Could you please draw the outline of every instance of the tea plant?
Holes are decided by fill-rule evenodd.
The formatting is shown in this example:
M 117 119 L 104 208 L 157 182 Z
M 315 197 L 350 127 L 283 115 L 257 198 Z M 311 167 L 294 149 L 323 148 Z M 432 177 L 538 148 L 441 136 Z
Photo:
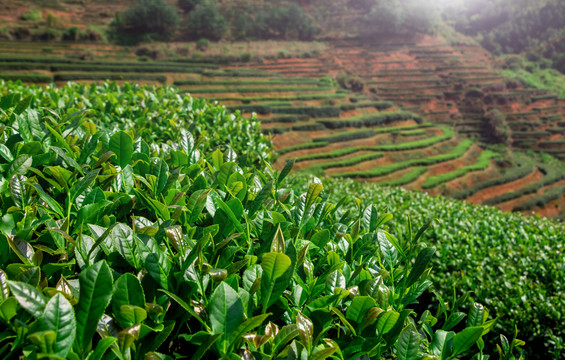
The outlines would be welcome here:
M 439 251 L 420 242 L 428 224 L 415 233 L 410 224 L 401 237 L 391 234 L 393 215 L 359 203 L 350 211 L 344 211 L 343 206 L 322 199 L 323 184 L 313 181 L 303 193 L 288 187 L 285 182 L 293 163 L 276 173 L 266 161 L 263 168 L 251 167 L 231 149 L 211 151 L 206 140 L 195 137 L 181 126 L 165 141 L 141 138 L 138 126 L 128 126 L 126 132 L 103 118 L 94 123 L 81 112 L 69 114 L 52 109 L 40 113 L 29 108 L 30 101 L 26 98 L 9 106 L 2 106 L 0 142 L 0 324 L 0 355 L 4 358 L 40 359 L 170 359 L 174 358 L 211 359 L 353 359 L 357 358 L 452 359 L 468 356 L 485 360 L 483 336 L 496 324 L 482 304 L 473 304 L 464 322 L 463 299 L 440 301 L 437 312 L 414 312 L 419 297 L 432 286 L 429 264 Z M 501 358 L 509 359 L 521 341 L 503 342 Z M 191 111 L 215 111 L 205 106 Z
M 362 202 L 375 204 L 380 212 L 389 211 L 406 215 L 406 217 L 396 217 L 390 224 L 398 236 L 404 233 L 409 219 L 420 224 L 432 216 L 439 220 L 424 233 L 422 241 L 439 249 L 431 262 L 435 268 L 430 276 L 440 297 L 452 297 L 455 288 L 460 295 L 472 291 L 471 298 L 488 306 L 498 318 L 496 329 L 510 334 L 517 325 L 519 338 L 526 340 L 528 359 L 561 359 L 564 353 L 565 323 L 564 319 L 565 299 L 565 263 L 563 254 L 565 226 L 551 220 L 506 213 L 492 207 L 478 206 L 441 197 L 433 197 L 423 193 L 407 191 L 399 188 L 377 187 L 371 184 L 361 184 L 348 179 L 329 180 L 325 182 L 328 201 L 337 201 L 347 196 L 350 201 L 343 201 L 345 211 L 356 211 L 356 206 L 351 200 L 357 198 Z M 296 187 L 301 189 L 305 188 L 308 178 L 300 177 Z
M 84 118 L 96 125 L 100 124 L 109 129 L 119 129 L 132 132 L 133 137 L 141 137 L 147 142 L 164 142 L 177 138 L 180 128 L 190 129 L 197 136 L 202 136 L 206 148 L 220 147 L 223 151 L 229 146 L 232 150 L 257 162 L 271 157 L 272 147 L 269 139 L 260 133 L 260 124 L 255 119 L 243 118 L 239 113 L 231 114 L 222 106 L 182 94 L 174 87 L 154 87 L 127 83 L 123 86 L 111 83 L 84 85 L 71 83 L 61 88 L 53 87 L 27 86 L 10 82 L 5 83 L 0 81 L 0 114 L 5 113 L 8 108 L 28 105 L 28 109 L 18 108 L 18 115 L 26 112 L 33 119 L 51 114 L 50 109 L 57 109 L 61 115 L 70 115 L 79 111 L 86 111 Z M 79 126 L 76 135 L 82 134 Z

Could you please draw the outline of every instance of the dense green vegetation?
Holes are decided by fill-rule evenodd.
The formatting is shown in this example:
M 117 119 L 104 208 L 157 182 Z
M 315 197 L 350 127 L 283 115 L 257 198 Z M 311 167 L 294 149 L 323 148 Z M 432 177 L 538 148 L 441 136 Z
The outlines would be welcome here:
M 30 110 L 44 117 L 46 109 L 55 108 L 68 115 L 78 111 L 86 111 L 82 119 L 92 122 L 100 121 L 111 124 L 112 128 L 131 131 L 134 137 L 146 137 L 154 141 L 165 141 L 176 138 L 180 128 L 189 128 L 195 136 L 207 139 L 205 145 L 212 148 L 220 147 L 225 152 L 227 146 L 241 155 L 245 155 L 252 161 L 258 162 L 262 159 L 269 159 L 271 155 L 271 146 L 269 140 L 261 134 L 259 124 L 255 119 L 243 118 L 237 114 L 230 114 L 225 107 L 211 104 L 203 100 L 180 94 L 178 89 L 171 87 L 158 87 L 127 84 L 123 88 L 114 83 L 106 83 L 100 86 L 72 84 L 59 88 L 55 87 L 25 86 L 18 83 L 8 83 L 0 82 L 0 93 L 4 107 L 25 100 L 29 102 Z M 197 112 L 193 108 L 204 109 Z M 146 119 L 156 119 L 151 122 Z
M 445 16 L 453 21 L 457 30 L 469 35 L 477 36 L 482 46 L 495 54 L 519 54 L 526 53 L 529 59 L 540 63 L 546 67 L 552 67 L 565 73 L 565 41 L 563 36 L 565 11 L 565 5 L 562 1 L 556 0 L 537 1 L 533 0 L 475 0 L 471 2 L 467 1 L 450 2 L 449 9 L 445 12 Z
M 111 100 L 145 95 L 142 107 L 151 109 L 151 101 L 179 106 L 179 95 L 172 90 L 113 85 L 40 90 L 8 84 L 0 99 L 2 131 L 0 142 L 0 265 L 0 322 L 3 328 L 0 351 L 3 358 L 101 359 L 258 358 L 349 359 L 363 357 L 410 359 L 433 357 L 455 359 L 467 355 L 482 359 L 486 336 L 496 323 L 484 306 L 461 299 L 440 303 L 434 314 L 417 301 L 431 285 L 429 264 L 439 250 L 420 242 L 429 223 L 416 233 L 410 224 L 401 230 L 394 224 L 392 215 L 371 205 L 360 206 L 357 212 L 342 212 L 343 205 L 323 200 L 323 184 L 313 180 L 303 193 L 284 182 L 292 167 L 292 161 L 280 172 L 272 171 L 268 163 L 258 168 L 232 150 L 250 146 L 234 132 L 221 132 L 215 143 L 202 135 L 195 137 L 168 111 L 142 113 L 129 122 L 115 116 Z M 204 101 L 184 99 L 192 104 L 187 117 L 219 118 L 223 110 Z M 501 357 L 510 359 L 523 341 L 502 339 Z M 88 116 L 88 107 L 97 100 L 95 94 L 107 99 L 108 114 L 95 110 L 96 116 Z M 249 120 L 231 117 L 231 128 L 246 128 Z M 469 307 L 466 321 L 462 307 Z
M 441 197 L 432 197 L 423 193 L 407 191 L 400 188 L 376 187 L 372 184 L 345 179 L 325 181 L 327 201 L 335 201 L 347 197 L 344 210 L 356 214 L 361 211 L 353 200 L 359 199 L 359 203 L 375 203 L 377 212 L 391 211 L 402 216 L 395 217 L 392 227 L 399 235 L 411 223 L 418 224 L 432 217 L 438 219 L 424 235 L 425 241 L 439 249 L 432 261 L 435 269 L 441 269 L 431 274 L 435 287 L 435 296 L 441 299 L 448 299 L 462 291 L 471 291 L 470 297 L 475 301 L 487 303 L 494 310 L 493 315 L 497 317 L 497 329 L 517 328 L 519 336 L 527 341 L 528 358 L 545 359 L 561 359 L 564 355 L 565 322 L 563 321 L 565 264 L 563 256 L 563 243 L 564 225 L 546 219 L 506 213 L 494 208 L 469 204 Z

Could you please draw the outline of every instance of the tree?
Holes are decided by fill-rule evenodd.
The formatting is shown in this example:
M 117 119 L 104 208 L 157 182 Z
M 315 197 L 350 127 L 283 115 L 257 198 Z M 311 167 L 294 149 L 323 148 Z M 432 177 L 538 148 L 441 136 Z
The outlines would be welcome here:
M 136 43 L 142 40 L 170 40 L 174 35 L 179 23 L 179 19 L 178 12 L 164 0 L 139 0 L 139 2 L 127 9 L 121 17 L 117 15 L 113 25 L 116 29 L 119 42 Z
M 178 0 L 178 5 L 183 11 L 188 12 L 192 11 L 195 7 L 201 3 L 202 3 L 202 0 Z
M 207 1 L 202 3 L 195 7 L 196 8 L 189 13 L 189 23 L 188 27 L 191 35 L 196 39 L 205 38 L 211 40 L 217 40 L 221 39 L 228 29 L 228 22 L 220 12 L 214 1 Z
M 419 0 L 374 0 L 374 4 L 371 9 L 370 13 L 365 16 L 365 21 L 368 29 L 371 33 L 390 34 L 403 34 L 424 33 L 428 32 L 438 19 L 438 15 L 432 3 Z

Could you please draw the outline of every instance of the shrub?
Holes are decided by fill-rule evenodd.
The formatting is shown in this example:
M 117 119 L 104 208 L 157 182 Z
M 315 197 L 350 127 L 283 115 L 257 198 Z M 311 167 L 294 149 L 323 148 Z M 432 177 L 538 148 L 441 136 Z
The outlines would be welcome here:
M 360 92 L 363 91 L 364 87 L 364 83 L 362 81 L 359 77 L 354 77 L 347 74 L 341 73 L 339 73 L 336 77 L 336 82 L 338 83 L 341 88 L 349 90 L 356 92 Z
M 20 19 L 25 21 L 36 22 L 42 19 L 42 15 L 40 10 L 32 8 L 30 8 L 20 16 Z
M 506 120 L 506 115 L 496 108 L 486 115 L 486 122 L 487 124 L 486 131 L 491 139 L 492 139 L 497 143 L 502 143 L 508 145 L 511 140 L 511 131 Z
M 201 51 L 205 51 L 209 48 L 210 44 L 210 42 L 208 39 L 202 38 L 196 42 L 196 48 Z

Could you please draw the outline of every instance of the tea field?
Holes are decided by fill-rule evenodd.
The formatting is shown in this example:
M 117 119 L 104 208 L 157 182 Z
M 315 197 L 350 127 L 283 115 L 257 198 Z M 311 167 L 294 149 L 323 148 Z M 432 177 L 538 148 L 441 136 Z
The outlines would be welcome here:
M 564 101 L 542 90 L 525 89 L 514 81 L 505 79 L 490 65 L 489 55 L 476 46 L 467 45 L 449 46 L 430 36 L 405 44 L 371 46 L 361 43 L 335 43 L 329 51 L 316 58 L 264 60 L 260 62 L 232 63 L 186 59 L 140 62 L 131 54 L 119 54 L 115 48 L 98 49 L 100 60 L 71 59 L 72 45 L 50 45 L 53 56 L 37 57 L 30 43 L 0 43 L 5 48 L 12 47 L 11 54 L 0 55 L 1 78 L 64 85 L 67 81 L 100 82 L 107 79 L 158 84 L 173 84 L 194 96 L 219 101 L 233 111 L 239 110 L 245 117 L 257 112 L 264 132 L 270 134 L 280 156 L 274 167 L 280 168 L 291 158 L 297 158 L 296 168 L 333 177 L 350 177 L 379 184 L 393 185 L 495 206 L 507 211 L 519 211 L 553 217 L 563 216 L 565 201 L 562 190 L 565 185 L 565 175 L 561 166 L 548 163 L 546 159 L 520 153 L 526 150 L 539 151 L 559 159 L 562 151 Z M 489 120 L 495 110 L 504 117 L 513 152 L 487 146 L 496 132 Z M 332 78 L 346 72 L 361 78 L 365 91 L 357 92 L 341 88 Z M 124 57 L 119 61 L 110 59 L 112 54 Z M 462 141 L 466 136 L 476 142 Z
M 348 211 L 342 202 L 328 202 L 318 179 L 310 183 L 305 191 L 287 180 L 293 164 L 292 160 L 279 173 L 267 163 L 271 150 L 256 121 L 226 112 L 226 108 L 179 94 L 176 88 L 108 84 L 43 88 L 9 84 L 1 97 L 0 187 L 2 216 L 0 240 L 0 320 L 1 324 L 0 353 L 4 358 L 137 359 L 287 358 L 348 359 L 359 357 L 414 359 L 424 356 L 455 359 L 466 355 L 485 360 L 486 340 L 495 327 L 495 315 L 477 299 L 473 304 L 466 296 L 451 300 L 451 284 L 434 312 L 421 306 L 432 303 L 422 294 L 432 286 L 430 264 L 443 250 L 421 241 L 428 225 L 414 223 L 398 233 L 393 214 L 359 203 L 361 212 Z M 515 356 L 524 342 L 513 337 L 513 329 L 505 329 L 499 354 L 504 358 Z
M 500 75 L 487 53 L 473 45 L 451 45 L 430 36 L 401 44 L 330 43 L 329 50 L 315 58 L 284 58 L 242 62 L 184 59 L 139 61 L 124 49 L 99 47 L 99 58 L 84 60 L 68 56 L 74 51 L 69 44 L 50 44 L 38 54 L 30 43 L 1 43 L 0 80 L 0 158 L 2 205 L 2 323 L 6 328 L 0 343 L 0 355 L 48 353 L 51 357 L 92 358 L 187 358 L 353 358 L 362 356 L 390 358 L 485 358 L 500 346 L 501 358 L 510 360 L 522 342 L 513 338 L 515 325 L 529 358 L 562 358 L 564 349 L 561 309 L 565 308 L 563 248 L 564 226 L 550 220 L 513 214 L 435 196 L 440 195 L 510 211 L 564 217 L 565 169 L 561 161 L 565 102 L 544 90 L 528 89 Z M 491 145 L 496 134 L 489 119 L 495 110 L 506 118 L 511 148 Z M 56 308 L 68 321 L 65 326 L 47 314 Z M 437 219 L 423 232 L 416 231 L 433 218 Z M 233 320 L 227 318 L 226 307 L 235 308 Z M 88 302 L 87 298 L 100 298 L 100 306 Z M 352 82 L 338 82 L 345 72 Z

